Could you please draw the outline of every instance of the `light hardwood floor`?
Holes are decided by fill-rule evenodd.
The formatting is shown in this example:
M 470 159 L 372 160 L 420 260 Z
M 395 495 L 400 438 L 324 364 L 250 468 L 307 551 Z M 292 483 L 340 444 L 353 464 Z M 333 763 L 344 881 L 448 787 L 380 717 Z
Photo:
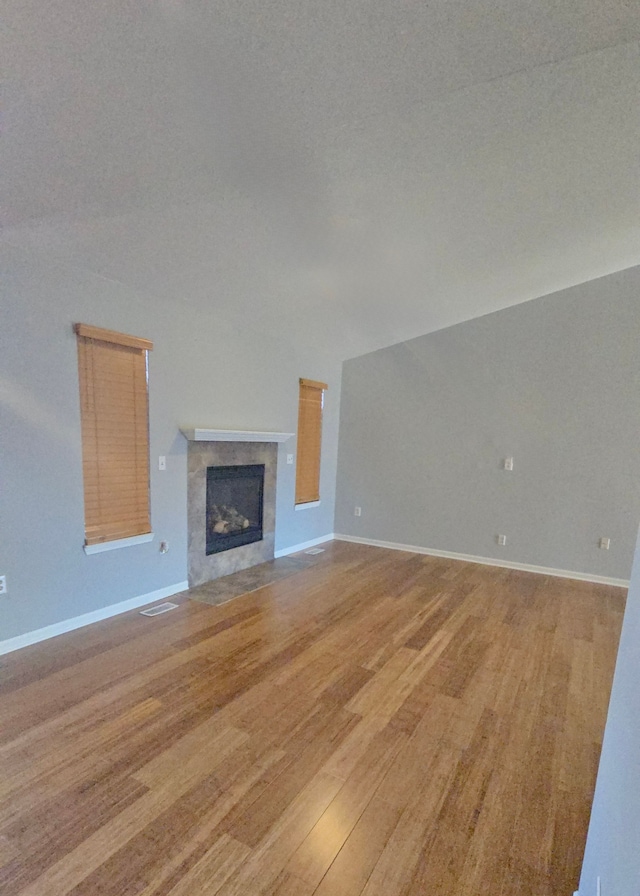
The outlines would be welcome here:
M 313 567 L 216 608 L 181 597 L 179 609 L 151 620 L 134 612 L 2 658 L 0 782 L 0 891 L 6 896 L 277 896 L 480 896 L 570 896 L 577 885 L 625 597 L 620 589 L 335 542 Z

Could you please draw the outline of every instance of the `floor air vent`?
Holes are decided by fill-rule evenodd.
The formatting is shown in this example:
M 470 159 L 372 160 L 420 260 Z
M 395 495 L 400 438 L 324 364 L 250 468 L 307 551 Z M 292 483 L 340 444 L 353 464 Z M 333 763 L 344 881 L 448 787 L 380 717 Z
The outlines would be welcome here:
M 151 617 L 163 614 L 178 607 L 178 605 L 174 603 L 170 602 L 165 602 L 165 603 L 158 605 L 146 610 L 141 611 L 141 615 L 149 616 Z
M 325 551 L 325 549 L 315 547 L 305 551 L 305 553 L 311 555 L 315 555 L 321 553 Z

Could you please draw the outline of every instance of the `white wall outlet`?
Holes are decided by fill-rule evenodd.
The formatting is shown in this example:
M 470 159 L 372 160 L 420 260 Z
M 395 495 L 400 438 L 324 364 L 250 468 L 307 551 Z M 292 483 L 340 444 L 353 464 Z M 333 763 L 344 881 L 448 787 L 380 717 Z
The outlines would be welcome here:
M 507 537 L 503 534 L 499 534 L 497 537 L 497 543 L 502 546 L 506 545 L 507 541 Z
M 6 594 L 7 592 L 7 588 L 6 577 L 5 575 L 1 575 L 0 578 L 0 594 Z
M 166 456 L 159 456 L 158 467 L 159 470 L 162 471 L 166 470 Z
M 294 461 L 294 455 L 292 454 L 287 454 L 286 457 L 286 461 L 287 465 L 292 465 Z
M 610 549 L 610 538 L 606 537 L 601 537 L 599 542 L 599 546 L 601 549 L 608 550 Z
M 503 462 L 503 469 L 507 471 L 513 471 L 514 467 L 514 457 L 506 457 Z
M 362 512 L 362 508 L 358 506 L 357 505 L 354 509 L 354 516 L 359 517 L 360 517 Z
M 169 550 L 169 545 L 167 541 L 161 541 L 159 544 L 159 550 L 161 554 L 166 554 Z

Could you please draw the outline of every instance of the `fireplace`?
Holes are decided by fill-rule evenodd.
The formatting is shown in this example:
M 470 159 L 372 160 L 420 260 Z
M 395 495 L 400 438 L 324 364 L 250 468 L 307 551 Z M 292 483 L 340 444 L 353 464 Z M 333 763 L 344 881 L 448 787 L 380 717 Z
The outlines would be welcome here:
M 188 498 L 187 502 L 189 585 L 194 587 L 264 562 L 274 558 L 276 496 L 277 444 L 273 442 L 214 440 L 204 439 L 199 431 L 193 434 L 201 437 L 188 440 Z M 264 468 L 262 515 L 262 539 L 249 543 L 243 544 L 232 549 L 207 553 L 207 472 L 210 467 L 233 467 L 258 465 Z M 240 509 L 239 513 L 252 522 L 250 508 Z M 214 503 L 230 504 L 229 500 L 225 499 L 219 502 L 214 499 Z
M 263 504 L 265 464 L 245 464 L 241 465 L 209 466 L 206 471 L 206 554 L 210 555 L 263 540 Z

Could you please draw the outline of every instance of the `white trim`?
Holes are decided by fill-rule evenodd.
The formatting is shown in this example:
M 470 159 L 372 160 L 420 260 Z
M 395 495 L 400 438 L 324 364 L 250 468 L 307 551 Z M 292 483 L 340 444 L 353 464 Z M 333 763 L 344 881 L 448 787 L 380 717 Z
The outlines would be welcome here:
M 408 545 L 358 537 L 336 533 L 334 536 L 335 540 L 368 545 L 372 546 L 464 561 L 503 568 L 513 569 L 552 576 L 628 588 L 629 580 L 601 576 L 594 574 L 563 570 L 497 559 L 464 554 L 428 548 L 420 546 Z
M 335 534 L 331 533 L 324 536 L 301 543 L 287 548 L 275 551 L 274 556 L 276 558 L 286 556 L 329 541 L 334 540 Z
M 83 547 L 85 554 L 89 555 L 149 542 L 153 540 L 155 534 L 151 533 L 140 535 L 89 545 Z
M 628 580 L 600 576 L 537 566 L 421 547 L 363 538 L 336 533 L 330 534 L 273 552 L 275 558 L 283 557 L 332 540 L 342 541 L 476 563 L 504 568 L 514 569 L 552 576 L 628 588 L 629 584 Z M 106 607 L 5 640 L 0 642 L 0 656 L 57 636 L 118 615 L 187 590 L 189 586 L 187 580 Z
M 145 594 L 57 623 L 0 642 L 0 655 L 5 654 L 109 618 L 174 595 L 188 589 L 188 582 L 184 581 L 173 585 L 167 586 Z
M 239 431 L 211 429 L 206 428 L 186 427 L 180 427 L 180 430 L 187 440 L 192 441 L 215 441 L 254 442 L 285 442 L 294 436 L 294 433 L 282 432 Z
M 320 506 L 320 500 L 317 501 L 307 502 L 294 505 L 294 510 L 299 511 L 314 508 Z

